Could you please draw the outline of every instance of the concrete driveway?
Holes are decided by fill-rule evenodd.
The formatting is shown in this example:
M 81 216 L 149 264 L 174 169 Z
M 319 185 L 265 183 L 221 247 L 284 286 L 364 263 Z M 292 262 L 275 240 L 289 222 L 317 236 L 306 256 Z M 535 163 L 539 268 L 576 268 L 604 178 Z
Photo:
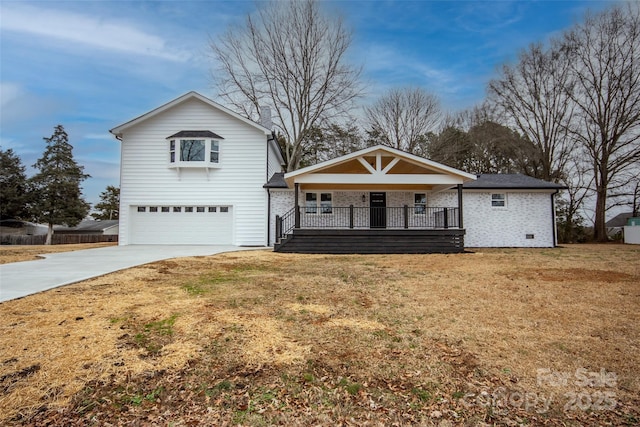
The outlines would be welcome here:
M 248 248 L 233 246 L 194 246 L 152 245 L 130 245 L 126 246 L 114 246 L 69 252 L 65 252 L 42 255 L 46 259 L 13 263 L 0 265 L 0 302 L 11 300 L 61 286 L 81 281 L 116 271 L 156 261 L 180 257 L 213 255 L 219 253 L 262 248 Z

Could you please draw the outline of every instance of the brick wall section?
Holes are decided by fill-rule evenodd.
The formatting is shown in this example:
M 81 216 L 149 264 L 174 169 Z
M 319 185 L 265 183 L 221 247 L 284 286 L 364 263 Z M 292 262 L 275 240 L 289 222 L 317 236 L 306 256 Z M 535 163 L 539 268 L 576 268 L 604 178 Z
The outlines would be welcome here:
M 465 247 L 553 247 L 554 235 L 554 230 L 551 207 L 551 195 L 547 192 L 509 192 L 497 190 L 493 191 L 463 191 L 463 225 L 466 230 L 465 241 Z M 448 191 L 428 196 L 428 204 L 435 206 L 457 206 L 457 193 Z M 491 193 L 505 193 L 507 199 L 506 208 L 491 207 Z M 533 235 L 533 239 L 527 239 L 527 234 Z
M 275 240 L 275 219 L 276 215 L 282 216 L 294 207 L 294 191 L 286 189 L 282 190 L 270 189 L 271 199 L 271 214 L 269 220 L 269 245 L 272 246 Z
M 504 209 L 491 207 L 491 191 L 465 191 L 463 197 L 464 228 L 466 229 L 465 247 L 552 247 L 554 229 L 552 224 L 551 205 L 551 195 L 547 192 L 507 192 L 507 205 Z M 271 211 L 270 226 L 271 244 L 273 244 L 275 225 L 275 215 L 281 215 L 289 211 L 294 205 L 293 190 L 271 190 Z M 333 195 L 333 206 L 347 207 L 352 204 L 356 207 L 369 207 L 369 192 L 361 192 L 335 191 Z M 427 207 L 457 207 L 457 191 L 449 191 L 433 194 L 427 192 Z M 387 192 L 387 205 L 400 207 L 406 204 L 411 207 L 414 202 L 414 192 Z M 414 212 L 410 209 L 410 223 L 413 224 Z M 300 193 L 300 204 L 304 205 L 304 194 Z M 362 203 L 362 194 L 366 194 L 366 201 Z M 533 235 L 533 239 L 527 239 L 527 234 Z

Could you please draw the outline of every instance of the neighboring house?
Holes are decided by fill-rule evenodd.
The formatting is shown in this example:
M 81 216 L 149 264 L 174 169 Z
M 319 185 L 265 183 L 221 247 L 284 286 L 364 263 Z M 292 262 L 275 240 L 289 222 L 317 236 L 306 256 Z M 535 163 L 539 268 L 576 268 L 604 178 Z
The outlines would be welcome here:
M 623 231 L 623 227 L 627 225 L 627 221 L 634 216 L 633 212 L 629 212 L 627 213 L 620 213 L 610 220 L 606 222 L 605 226 L 607 231 L 607 235 L 611 237 L 615 237 L 617 235 L 621 235 Z
M 252 246 L 274 246 L 276 251 L 349 253 L 461 252 L 465 247 L 555 247 L 554 196 L 563 186 L 520 175 L 474 175 L 404 152 L 384 146 L 375 146 L 286 174 L 282 172 L 283 157 L 270 129 L 246 119 L 193 91 L 110 131 L 122 142 L 121 174 L 120 244 L 228 244 Z
M 190 92 L 154 110 L 111 130 L 121 142 L 120 217 L 119 244 L 214 244 L 264 246 L 268 243 L 267 228 L 268 194 L 262 187 L 269 177 L 282 170 L 283 158 L 270 129 L 247 119 L 195 92 Z
M 475 176 L 420 157 L 384 146 L 376 146 L 293 172 L 274 176 L 265 186 L 269 191 L 272 204 L 270 223 L 275 230 L 273 242 L 277 251 L 306 252 L 328 251 L 335 252 L 427 252 L 433 250 L 440 252 L 459 252 L 465 247 L 553 247 L 556 243 L 554 196 L 563 186 L 518 174 L 486 174 Z
M 70 235 L 68 234 L 103 235 L 119 235 L 119 220 L 82 220 L 77 226 L 73 227 L 55 226 L 54 229 L 55 234 L 63 234 Z
M 0 235 L 16 235 L 14 236 L 23 235 L 46 235 L 48 231 L 48 226 L 45 224 L 38 224 L 26 221 L 11 219 L 5 219 L 0 221 Z

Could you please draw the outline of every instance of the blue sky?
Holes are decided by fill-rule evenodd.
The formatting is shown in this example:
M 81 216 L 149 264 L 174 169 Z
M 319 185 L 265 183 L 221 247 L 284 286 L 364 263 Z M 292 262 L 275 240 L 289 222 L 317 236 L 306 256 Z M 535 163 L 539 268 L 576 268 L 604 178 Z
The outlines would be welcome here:
M 13 148 L 28 168 L 39 158 L 44 148 L 43 138 L 51 135 L 55 125 L 62 124 L 68 132 L 76 159 L 92 177 L 83 184 L 86 200 L 95 204 L 106 185 L 119 185 L 119 144 L 108 130 L 193 89 L 216 100 L 210 72 L 217 66 L 209 54 L 208 43 L 230 25 L 241 23 L 247 13 L 254 11 L 259 3 L 247 1 L 23 1 L 0 0 L 0 146 L 4 149 Z M 363 78 L 367 89 L 362 105 L 372 101 L 388 88 L 409 85 L 421 86 L 439 96 L 446 110 L 455 111 L 471 107 L 484 99 L 486 84 L 503 62 L 515 60 L 519 50 L 533 42 L 545 41 L 581 19 L 586 10 L 599 11 L 613 3 L 605 1 L 323 1 L 324 6 L 333 13 L 340 14 L 353 31 L 353 44 L 348 60 L 363 67 Z

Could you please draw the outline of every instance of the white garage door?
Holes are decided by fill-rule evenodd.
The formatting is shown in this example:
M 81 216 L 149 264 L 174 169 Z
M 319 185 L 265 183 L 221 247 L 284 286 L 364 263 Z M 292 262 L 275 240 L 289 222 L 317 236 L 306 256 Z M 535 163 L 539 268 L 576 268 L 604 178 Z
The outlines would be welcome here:
M 133 206 L 131 210 L 131 221 L 130 240 L 132 244 L 175 244 L 198 245 L 231 244 L 233 236 L 232 206 Z

